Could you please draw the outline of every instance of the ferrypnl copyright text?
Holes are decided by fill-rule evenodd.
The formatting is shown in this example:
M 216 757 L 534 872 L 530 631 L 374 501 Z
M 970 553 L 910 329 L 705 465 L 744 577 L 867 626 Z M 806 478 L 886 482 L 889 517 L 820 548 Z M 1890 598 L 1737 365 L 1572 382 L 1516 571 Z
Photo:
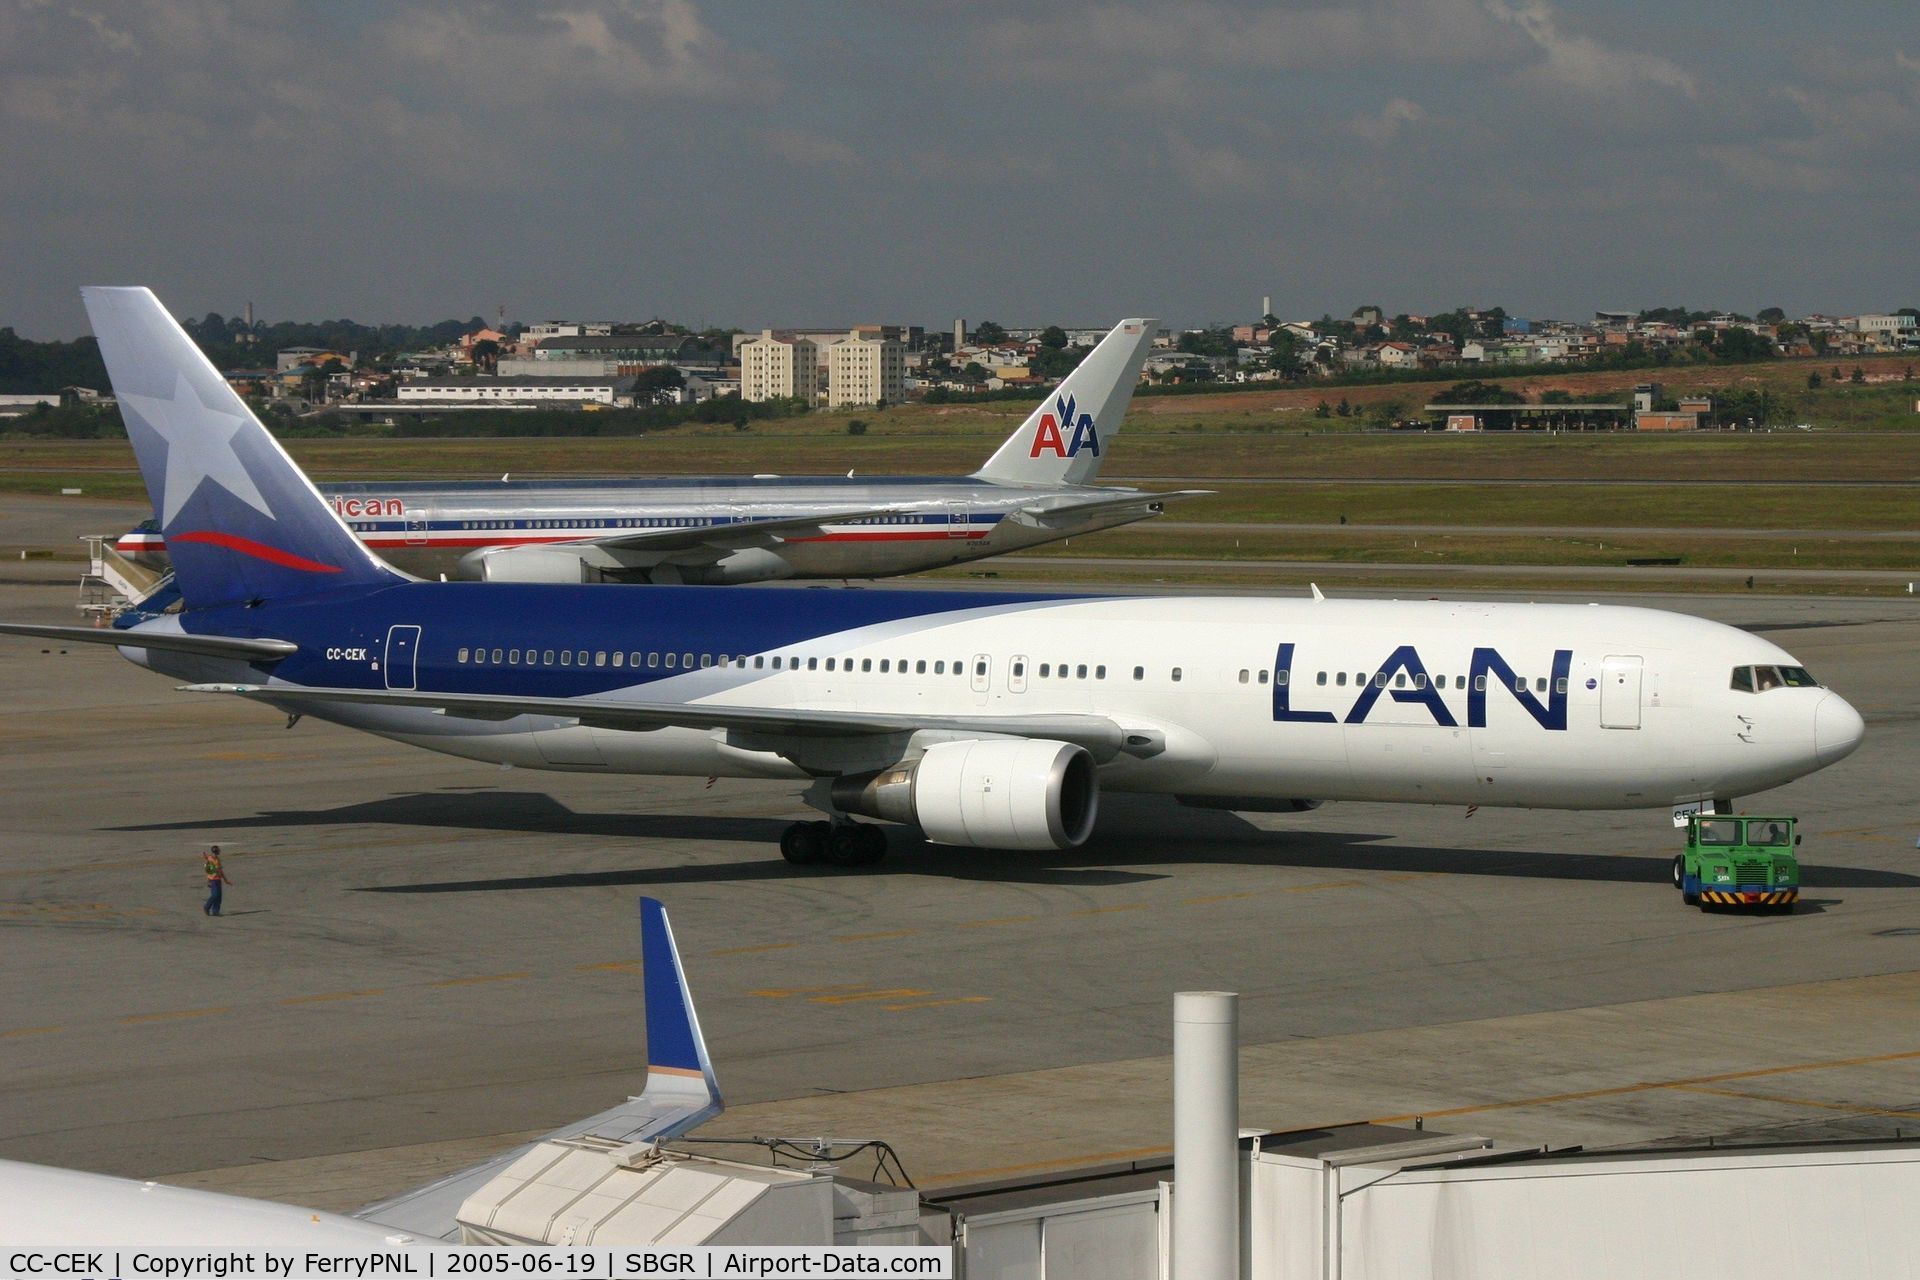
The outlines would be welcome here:
M 5 1280 L 301 1280 L 311 1277 L 332 1280 L 439 1280 L 446 1277 L 552 1277 L 563 1280 L 780 1280 L 787 1277 L 917 1277 L 926 1280 L 952 1280 L 952 1249 L 932 1246 L 691 1247 L 676 1249 L 464 1247 L 399 1247 L 376 1252 L 271 1249 L 193 1250 L 123 1248 L 79 1249 L 12 1249 L 4 1252 Z

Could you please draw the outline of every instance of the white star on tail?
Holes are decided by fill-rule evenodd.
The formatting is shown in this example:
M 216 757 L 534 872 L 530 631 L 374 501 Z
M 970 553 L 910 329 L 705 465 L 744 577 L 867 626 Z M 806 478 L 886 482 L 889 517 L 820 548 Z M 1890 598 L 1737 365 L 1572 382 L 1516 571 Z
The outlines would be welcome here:
M 172 525 L 175 516 L 203 481 L 210 479 L 269 518 L 274 515 L 233 449 L 232 441 L 247 424 L 245 417 L 206 405 L 185 375 L 177 373 L 172 395 L 166 399 L 122 393 L 118 401 L 132 409 L 140 421 L 166 441 L 167 453 L 161 524 L 164 531 Z

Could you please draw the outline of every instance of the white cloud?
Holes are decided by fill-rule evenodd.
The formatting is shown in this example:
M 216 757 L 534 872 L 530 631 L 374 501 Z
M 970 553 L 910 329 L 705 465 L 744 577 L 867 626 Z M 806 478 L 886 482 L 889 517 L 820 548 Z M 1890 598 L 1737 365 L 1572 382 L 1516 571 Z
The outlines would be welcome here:
M 1486 12 L 1523 32 L 1545 56 L 1543 60 L 1524 74 L 1535 87 L 1550 90 L 1569 89 L 1597 98 L 1624 103 L 1652 89 L 1673 92 L 1693 100 L 1701 95 L 1699 78 L 1664 56 L 1613 47 L 1590 37 L 1562 31 L 1553 8 L 1543 0 L 1486 0 Z
M 1394 98 L 1385 104 L 1380 111 L 1355 117 L 1348 124 L 1349 129 L 1363 140 L 1378 146 L 1392 141 L 1408 127 L 1425 118 L 1425 112 L 1418 104 L 1403 98 Z

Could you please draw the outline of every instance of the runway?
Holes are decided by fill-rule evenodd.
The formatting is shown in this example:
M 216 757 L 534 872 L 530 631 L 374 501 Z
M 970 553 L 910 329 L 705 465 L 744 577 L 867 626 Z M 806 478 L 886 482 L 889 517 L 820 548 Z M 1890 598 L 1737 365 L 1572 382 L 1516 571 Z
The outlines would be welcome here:
M 1275 1128 L 1417 1114 L 1496 1136 L 1601 1143 L 1741 1133 L 1887 1131 L 1920 1123 L 1920 865 L 1912 800 L 1920 697 L 1909 677 L 1920 613 L 1908 600 L 1702 599 L 1695 611 L 1768 631 L 1868 716 L 1867 745 L 1840 765 L 1753 803 L 1804 818 L 1807 902 L 1795 917 L 1701 915 L 1664 883 L 1676 839 L 1664 813 L 1566 814 L 1340 805 L 1289 817 L 1197 813 L 1154 799 L 1110 797 L 1094 841 L 1071 854 L 991 854 L 897 842 L 886 865 L 856 874 L 801 870 L 780 862 L 772 841 L 802 809 L 789 785 L 508 772 L 431 755 L 223 700 L 190 698 L 110 653 L 21 640 L 0 644 L 1 790 L 8 812 L 0 838 L 0 1155 L 350 1207 L 637 1091 L 644 1070 L 633 899 L 644 891 L 667 901 L 731 1109 L 710 1133 L 852 1133 L 889 1139 L 925 1183 L 1115 1158 L 1167 1142 L 1171 993 L 1197 987 L 1243 992 L 1243 1123 Z M 72 621 L 70 565 L 6 565 L 0 618 Z M 213 839 L 228 848 L 230 916 L 202 917 L 198 848 Z

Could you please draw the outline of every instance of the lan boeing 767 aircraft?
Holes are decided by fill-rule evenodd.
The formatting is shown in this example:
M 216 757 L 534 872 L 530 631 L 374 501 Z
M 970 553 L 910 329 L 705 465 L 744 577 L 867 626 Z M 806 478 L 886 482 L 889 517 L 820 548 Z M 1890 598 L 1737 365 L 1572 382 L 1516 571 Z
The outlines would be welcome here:
M 1687 615 L 1620 607 L 1174 597 L 1170 598 L 418 582 L 392 569 L 360 542 L 145 288 L 90 288 L 84 297 L 184 595 L 184 609 L 116 632 L 10 624 L 3 630 L 117 644 L 128 658 L 203 691 L 236 695 L 448 754 L 538 768 L 799 779 L 832 822 L 794 823 L 780 843 L 792 861 L 868 862 L 884 853 L 885 837 L 855 814 L 916 825 L 935 843 L 1014 849 L 1073 848 L 1093 830 L 1100 789 L 1165 793 L 1218 808 L 1283 809 L 1334 799 L 1588 809 L 1663 807 L 1731 798 L 1781 785 L 1846 756 L 1862 740 L 1862 717 L 1773 643 Z

